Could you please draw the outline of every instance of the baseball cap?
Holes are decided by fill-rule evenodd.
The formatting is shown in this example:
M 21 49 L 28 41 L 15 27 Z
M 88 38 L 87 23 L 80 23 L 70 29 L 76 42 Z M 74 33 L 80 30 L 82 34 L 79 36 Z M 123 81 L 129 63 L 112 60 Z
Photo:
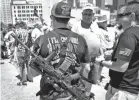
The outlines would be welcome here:
M 101 15 L 103 16 L 99 16 L 97 19 L 98 24 L 99 23 L 104 22 L 108 20 L 106 15 Z
M 58 18 L 75 18 L 71 16 L 71 8 L 67 3 L 60 1 L 62 2 L 58 2 L 54 4 L 51 11 L 51 15 L 52 15 Z
M 87 9 L 93 10 L 94 12 L 94 5 L 93 5 L 89 3 L 88 3 L 83 7 L 82 11 L 86 10 Z
M 121 6 L 120 10 L 119 8 L 118 14 L 124 13 L 125 14 L 132 13 L 136 13 L 134 14 L 139 15 L 139 2 L 136 1 L 132 1 L 127 4 L 122 6 Z

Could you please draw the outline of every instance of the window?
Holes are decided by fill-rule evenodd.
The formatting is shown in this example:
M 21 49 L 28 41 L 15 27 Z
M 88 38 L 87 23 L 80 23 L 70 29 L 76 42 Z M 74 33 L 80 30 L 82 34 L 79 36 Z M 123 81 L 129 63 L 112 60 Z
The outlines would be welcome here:
M 32 5 L 31 8 L 34 8 Z
M 21 17 L 21 14 L 18 14 L 18 17 Z
M 21 13 L 21 10 L 18 10 L 18 13 Z
M 29 13 L 29 10 L 26 10 L 26 13 Z
M 27 15 L 23 14 L 22 13 L 22 17 L 25 17 Z
M 16 8 L 14 5 L 14 10 Z
M 19 6 L 16 7 L 19 9 L 21 9 L 21 7 Z
M 96 14 L 100 14 L 100 9 L 97 9 L 96 12 Z
M 22 10 L 22 13 L 25 13 L 25 10 Z
M 16 13 L 16 10 L 14 10 L 14 13 Z
M 29 6 L 26 6 L 26 8 L 29 8 Z
M 25 9 L 25 6 L 22 6 L 22 9 Z
M 39 10 L 39 12 L 42 12 L 42 10 Z
M 27 14 L 27 17 L 30 17 L 30 14 Z

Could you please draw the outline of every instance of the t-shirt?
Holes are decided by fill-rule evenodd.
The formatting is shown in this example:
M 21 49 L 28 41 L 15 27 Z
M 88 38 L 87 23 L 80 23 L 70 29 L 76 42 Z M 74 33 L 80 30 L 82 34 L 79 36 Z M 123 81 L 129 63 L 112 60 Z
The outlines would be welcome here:
M 28 31 L 25 29 L 20 28 L 16 30 L 16 34 L 19 40 L 25 44 L 27 43 L 28 35 Z M 24 56 L 25 50 L 25 48 L 20 44 L 16 41 L 17 51 L 17 56 Z
M 4 38 L 9 42 L 11 43 L 14 42 L 14 38 L 10 35 L 15 33 L 13 31 L 9 31 L 5 36 Z
M 100 31 L 101 35 L 100 33 L 101 37 L 101 44 L 103 49 L 106 50 L 108 48 L 112 48 L 113 47 L 113 43 L 114 43 L 112 39 L 110 37 L 109 32 L 111 31 L 100 28 Z M 111 32 L 111 34 L 112 34 L 112 33 Z
M 86 41 L 88 46 L 89 51 L 89 55 L 92 57 L 95 57 L 99 55 L 99 50 L 101 46 L 100 35 L 99 27 L 98 26 L 96 22 L 93 22 L 90 27 L 90 28 L 87 29 L 82 27 L 81 24 L 81 20 L 79 21 L 77 21 L 76 24 L 73 24 L 72 29 L 73 32 L 77 33 L 85 38 Z
M 110 70 L 110 75 L 111 81 L 110 83 L 113 87 L 118 88 L 122 90 L 129 91 L 127 92 L 135 93 L 135 94 L 139 93 L 139 27 L 131 27 L 129 28 L 122 33 L 119 39 L 116 49 L 114 51 L 113 55 L 112 60 L 116 60 L 116 58 L 121 60 L 129 62 L 129 64 L 128 68 L 125 72 L 121 73 L 123 72 L 118 72 Z
M 42 31 L 37 28 L 35 28 L 32 32 L 31 37 L 32 37 L 34 41 L 40 36 L 43 35 L 43 32 L 40 32 Z
M 51 52 L 57 49 L 60 50 L 62 44 L 59 43 L 63 43 L 66 42 L 67 38 L 72 32 L 70 30 L 66 29 L 56 29 L 52 31 L 51 31 L 46 34 L 43 35 L 38 38 L 37 39 L 34 44 L 33 51 L 36 52 L 40 47 L 39 54 L 40 55 L 44 58 L 48 56 Z M 68 52 L 72 52 L 80 62 L 85 63 L 90 61 L 88 54 L 88 49 L 85 39 L 81 36 L 75 33 L 73 33 L 69 41 L 68 40 L 67 49 Z M 57 55 L 57 60 L 59 57 L 59 55 Z M 42 41 L 44 42 L 40 42 L 41 41 Z M 41 43 L 41 45 L 39 44 Z

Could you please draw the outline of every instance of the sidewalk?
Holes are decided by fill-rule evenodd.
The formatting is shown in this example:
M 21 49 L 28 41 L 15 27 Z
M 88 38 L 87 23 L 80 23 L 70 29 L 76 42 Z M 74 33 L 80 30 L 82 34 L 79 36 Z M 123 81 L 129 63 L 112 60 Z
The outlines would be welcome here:
M 18 75 L 18 73 L 16 69 L 12 64 L 8 63 L 8 60 L 4 60 L 4 64 L 2 64 L 0 65 L 1 69 L 1 100 L 39 100 L 39 97 L 36 97 L 36 92 L 40 91 L 39 90 L 39 84 L 41 83 L 39 83 L 41 76 L 38 76 L 33 79 L 35 81 L 32 83 L 28 82 L 27 85 L 28 86 L 19 86 L 15 85 L 20 81 L 14 76 Z M 101 86 L 96 86 L 91 90 L 94 91 L 95 95 L 96 95 L 95 97 L 96 99 L 94 100 L 105 100 L 105 95 L 106 91 L 104 90 L 103 85 Z

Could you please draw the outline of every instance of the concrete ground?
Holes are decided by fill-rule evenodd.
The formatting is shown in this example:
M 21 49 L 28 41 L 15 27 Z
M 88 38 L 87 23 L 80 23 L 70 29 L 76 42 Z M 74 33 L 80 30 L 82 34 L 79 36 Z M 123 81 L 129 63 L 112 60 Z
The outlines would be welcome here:
M 38 99 L 40 98 L 35 96 L 36 92 L 40 91 L 39 90 L 39 81 L 41 77 L 39 76 L 38 76 L 34 78 L 34 82 L 33 83 L 29 83 L 28 81 L 27 86 L 19 86 L 15 85 L 20 81 L 14 76 L 18 75 L 18 71 L 16 70 L 15 66 L 11 65 L 13 64 L 8 63 L 9 60 L 3 60 L 4 64 L 2 64 L 0 65 L 1 71 L 1 79 L 0 77 L 1 83 L 1 94 L 0 92 L 1 96 L 1 100 L 40 100 Z M 104 90 L 104 86 L 107 81 L 109 80 L 108 77 L 108 69 L 104 68 L 102 74 L 107 78 L 104 78 L 102 83 L 98 87 L 98 85 L 93 86 L 92 91 L 95 93 L 96 97 L 95 95 L 96 100 L 105 100 L 105 95 L 106 91 Z

